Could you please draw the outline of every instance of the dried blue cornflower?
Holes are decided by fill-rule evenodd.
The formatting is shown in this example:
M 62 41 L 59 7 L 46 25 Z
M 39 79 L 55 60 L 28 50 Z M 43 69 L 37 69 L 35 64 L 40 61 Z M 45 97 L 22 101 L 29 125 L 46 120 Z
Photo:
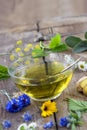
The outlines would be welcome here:
M 24 94 L 20 96 L 19 95 L 18 99 L 21 103 L 22 102 L 23 107 L 25 107 L 29 105 L 30 105 L 30 97 L 25 94 Z
M 6 120 L 2 122 L 2 125 L 4 129 L 7 129 L 11 127 L 12 125 L 10 121 L 8 120 Z
M 63 117 L 61 118 L 60 118 L 59 122 L 59 126 L 62 127 L 67 127 L 69 123 L 68 118 L 67 117 Z
M 48 123 L 44 124 L 43 128 L 45 129 L 49 129 L 53 127 L 53 125 L 54 125 L 52 121 L 49 121 L 51 122 L 46 122 Z
M 25 112 L 27 113 L 24 113 L 22 117 L 23 117 L 24 122 L 27 122 L 32 120 L 32 116 L 29 112 Z
M 21 102 L 18 100 L 14 98 L 9 101 L 7 103 L 5 107 L 6 111 L 14 113 L 19 111 L 22 110 L 23 106 L 22 102 Z

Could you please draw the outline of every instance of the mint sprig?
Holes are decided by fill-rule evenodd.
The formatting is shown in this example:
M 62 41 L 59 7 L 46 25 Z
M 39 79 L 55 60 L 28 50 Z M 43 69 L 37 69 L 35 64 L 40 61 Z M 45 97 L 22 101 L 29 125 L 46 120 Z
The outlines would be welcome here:
M 52 37 L 50 41 L 47 45 L 41 42 L 40 43 L 40 49 L 33 49 L 32 52 L 36 55 L 33 56 L 34 58 L 46 56 L 50 53 L 53 52 L 62 52 L 68 50 L 68 48 L 67 44 L 63 43 L 61 40 L 61 35 L 60 34 L 56 34 L 53 38 Z
M 84 39 L 82 39 L 78 37 L 74 36 L 70 36 L 65 39 L 66 44 L 71 48 L 73 49 L 71 50 L 75 53 L 79 53 L 82 52 L 87 51 L 87 31 L 84 35 Z
M 49 44 L 49 48 L 52 49 L 58 47 L 61 43 L 61 36 L 62 35 L 59 34 L 55 35 L 55 37 L 51 38 L 51 40 Z
M 60 52 L 68 50 L 68 46 L 64 43 L 62 41 L 61 36 L 62 35 L 58 34 L 56 35 L 52 38 L 51 39 L 51 40 L 48 46 L 49 50 L 51 50 L 53 52 Z
M 83 124 L 83 121 L 81 119 L 82 116 L 80 111 L 76 112 L 78 111 L 70 111 L 68 118 L 69 124 L 70 122 L 71 130 L 76 130 L 76 127 Z
M 68 105 L 70 113 L 69 117 L 69 121 L 71 125 L 71 130 L 76 130 L 76 127 L 79 126 L 83 125 L 83 122 L 81 118 L 82 118 L 82 114 L 83 112 L 87 112 L 87 101 L 78 100 L 72 99 L 74 98 L 69 98 L 68 101 Z

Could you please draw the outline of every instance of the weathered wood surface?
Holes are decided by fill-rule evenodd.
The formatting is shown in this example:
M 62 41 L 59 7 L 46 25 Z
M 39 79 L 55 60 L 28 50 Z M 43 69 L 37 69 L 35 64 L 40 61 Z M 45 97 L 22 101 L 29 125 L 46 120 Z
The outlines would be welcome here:
M 0 29 L 6 28 L 9 27 L 17 26 L 21 25 L 23 26 L 25 24 L 29 24 L 29 28 L 32 28 L 33 23 L 34 23 L 39 20 L 52 18 L 58 16 L 56 17 L 63 16 L 73 16 L 87 14 L 87 7 L 86 9 L 87 1 L 85 0 L 78 0 L 80 1 L 72 0 L 52 0 L 54 1 L 46 0 L 43 1 L 39 0 L 38 1 L 32 0 L 33 1 L 29 0 L 0 0 Z
M 58 18 L 56 22 L 56 20 L 47 21 L 43 21 L 39 23 L 40 25 L 40 31 L 46 35 L 50 34 L 49 33 L 49 28 L 52 27 L 53 27 L 53 33 L 55 33 L 60 32 L 62 35 L 64 39 L 66 35 L 76 34 L 79 36 L 83 37 L 84 32 L 87 30 L 87 17 L 79 17 L 75 18 L 61 19 Z M 12 124 L 12 127 L 8 130 L 17 130 L 18 125 L 22 123 L 23 123 L 22 114 L 23 116 L 24 112 L 29 111 L 34 117 L 33 121 L 35 121 L 39 124 L 40 128 L 38 129 L 43 130 L 43 124 L 46 122 L 51 120 L 54 121 L 54 118 L 52 117 L 42 118 L 39 110 L 39 106 L 43 103 L 31 100 L 31 105 L 25 108 L 20 112 L 16 113 L 9 113 L 5 111 L 5 105 L 8 99 L 4 96 L 5 95 L 0 94 L 0 124 L 3 120 L 8 119 L 6 120 L 11 120 Z M 24 27 L 26 28 L 20 27 L 19 26 L 18 31 L 16 27 L 8 30 L 4 30 L 4 31 L 0 33 L 0 53 L 7 52 L 12 48 L 17 40 L 22 39 L 23 41 L 24 42 L 29 43 L 31 40 L 31 43 L 36 36 L 37 36 L 38 32 L 37 33 L 37 28 L 34 30 L 30 32 L 27 27 L 29 26 Z M 78 99 L 87 100 L 87 97 L 84 96 L 78 93 L 75 85 L 77 80 L 83 76 L 87 75 L 87 72 L 75 71 L 71 83 L 70 83 L 68 88 L 64 91 L 60 97 L 56 99 L 58 109 L 58 113 L 56 113 L 57 119 L 58 121 L 59 119 L 59 118 L 67 115 L 68 113 L 67 102 L 63 100 L 68 97 L 72 97 L 76 99 Z M 11 79 L 7 79 L 9 80 L 0 81 L 0 89 L 4 89 L 12 95 L 14 92 L 18 92 L 19 91 L 15 86 Z M 84 114 L 83 118 L 84 124 L 82 127 L 78 127 L 77 130 L 87 130 L 87 114 Z M 6 58 L 5 56 L 1 56 L 0 59 L 0 65 L 1 63 L 5 65 L 7 64 L 7 63 L 5 59 Z M 83 53 L 79 55 L 82 55 L 84 60 L 87 60 L 86 55 L 87 57 L 87 53 Z M 57 130 L 66 130 L 66 128 L 60 128 Z M 52 129 L 52 130 L 56 130 L 55 125 Z

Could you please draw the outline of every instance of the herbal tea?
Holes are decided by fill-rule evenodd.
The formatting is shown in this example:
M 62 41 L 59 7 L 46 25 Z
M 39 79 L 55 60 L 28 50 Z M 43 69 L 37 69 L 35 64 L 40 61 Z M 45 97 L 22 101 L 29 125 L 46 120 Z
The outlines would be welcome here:
M 58 73 L 61 72 L 64 68 L 64 67 L 62 63 L 56 62 L 48 62 L 46 67 L 44 63 L 42 64 L 37 64 L 33 66 L 29 66 L 21 67 L 17 70 L 15 72 L 14 76 L 18 77 L 16 79 L 15 77 L 15 82 L 17 86 L 22 92 L 27 94 L 28 95 L 33 99 L 37 100 L 42 101 L 50 99 L 53 99 L 59 96 L 62 92 L 68 85 L 72 77 L 73 72 L 72 71 L 71 69 L 68 70 L 63 73 Z

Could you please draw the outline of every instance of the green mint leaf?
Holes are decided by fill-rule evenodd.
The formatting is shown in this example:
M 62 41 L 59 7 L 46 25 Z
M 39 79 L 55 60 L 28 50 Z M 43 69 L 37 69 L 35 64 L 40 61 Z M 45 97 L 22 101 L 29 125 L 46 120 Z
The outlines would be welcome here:
M 80 125 L 80 126 L 84 124 L 84 122 L 80 120 L 79 119 L 76 123 L 76 125 Z
M 87 41 L 85 40 L 86 41 L 81 41 L 80 43 L 75 46 L 74 45 L 73 51 L 74 53 L 78 53 L 82 52 L 87 51 Z
M 71 115 L 74 119 L 78 120 L 79 118 L 77 113 L 72 111 L 70 113 L 70 117 Z
M 82 113 L 80 111 L 76 111 L 77 116 L 78 114 L 78 119 L 80 119 L 82 117 Z
M 2 80 L 6 79 L 10 77 L 8 73 L 8 68 L 2 65 L 0 65 L 0 80 Z
M 58 46 L 50 50 L 52 50 L 52 52 L 62 52 L 68 50 L 68 46 L 65 44 L 63 43 Z
M 33 58 L 41 58 L 39 57 L 47 56 L 49 53 L 49 51 L 45 51 L 42 49 L 35 49 L 31 52 L 34 53 Z
M 83 41 L 79 38 L 74 36 L 70 36 L 66 38 L 65 41 L 68 46 L 72 48 L 80 42 Z
M 77 100 L 70 98 L 68 100 L 68 106 L 70 111 L 78 111 L 83 112 L 87 111 L 87 101 L 81 101 L 83 100 L 79 101 L 81 100 Z
M 71 130 L 76 130 L 76 127 L 74 123 L 72 124 L 71 125 Z
M 87 32 L 85 32 L 85 39 L 87 39 Z
M 52 38 L 51 39 L 50 43 L 49 44 L 49 48 L 51 49 L 56 48 L 59 44 L 60 46 L 61 40 L 61 36 L 62 35 L 58 34 L 56 35 Z

